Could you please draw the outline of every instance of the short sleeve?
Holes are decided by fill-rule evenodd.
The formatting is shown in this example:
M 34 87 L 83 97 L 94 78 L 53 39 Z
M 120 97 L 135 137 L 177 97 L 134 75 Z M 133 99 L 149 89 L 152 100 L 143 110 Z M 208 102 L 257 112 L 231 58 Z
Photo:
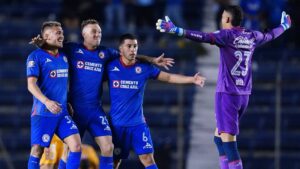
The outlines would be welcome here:
M 149 78 L 153 79 L 157 79 L 158 76 L 160 72 L 160 69 L 153 65 L 149 65 Z
M 26 67 L 27 71 L 27 77 L 33 76 L 38 77 L 40 73 L 39 62 L 38 58 L 35 53 L 33 53 L 29 55 L 27 59 Z
M 108 53 L 109 57 L 109 58 L 107 59 L 112 60 L 116 59 L 120 57 L 120 54 L 118 50 L 111 48 L 107 48 Z

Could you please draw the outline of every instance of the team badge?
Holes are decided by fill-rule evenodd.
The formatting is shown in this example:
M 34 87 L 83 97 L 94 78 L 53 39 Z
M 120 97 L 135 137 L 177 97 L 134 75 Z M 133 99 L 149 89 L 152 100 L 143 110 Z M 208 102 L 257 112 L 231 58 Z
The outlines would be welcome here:
M 50 141 L 50 136 L 48 134 L 44 134 L 42 137 L 42 141 L 46 143 Z
M 82 61 L 78 61 L 77 64 L 77 68 L 82 69 L 84 66 L 84 62 Z
M 68 63 L 68 60 L 66 56 L 63 56 L 63 60 L 67 63 Z
M 140 74 L 142 71 L 141 67 L 137 66 L 136 68 L 135 66 L 135 72 L 138 74 Z
M 50 72 L 50 77 L 55 78 L 56 76 L 57 75 L 55 70 L 54 70 Z
M 120 84 L 121 83 L 117 80 L 113 80 L 113 88 L 119 88 Z
M 35 66 L 35 62 L 33 61 L 29 61 L 27 65 L 28 68 L 34 67 Z
M 99 55 L 98 55 L 102 60 L 105 56 L 104 52 L 99 52 Z

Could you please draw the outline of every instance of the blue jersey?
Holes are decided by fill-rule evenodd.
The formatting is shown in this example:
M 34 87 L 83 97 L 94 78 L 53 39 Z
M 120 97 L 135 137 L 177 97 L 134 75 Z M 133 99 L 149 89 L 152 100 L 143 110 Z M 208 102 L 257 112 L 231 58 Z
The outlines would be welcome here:
M 71 103 L 75 105 L 94 106 L 99 106 L 101 100 L 102 92 L 102 84 L 104 69 L 105 64 L 110 60 L 119 57 L 119 53 L 117 50 L 100 46 L 95 50 L 89 50 L 85 48 L 82 44 L 70 43 L 66 43 L 64 49 L 68 56 L 70 69 L 70 81 L 69 98 Z M 75 113 L 80 113 L 79 111 Z
M 63 52 L 55 56 L 50 54 L 42 49 L 37 49 L 31 53 L 28 57 L 27 62 L 27 77 L 32 77 L 32 76 L 37 78 L 37 84 L 41 91 L 45 96 L 51 100 L 58 102 L 62 106 L 63 110 L 66 110 L 67 97 L 68 79 L 68 61 L 66 56 Z M 32 112 L 32 116 L 36 115 L 49 116 L 57 116 L 61 114 L 54 114 L 49 111 L 44 104 L 40 102 L 37 98 L 33 97 L 34 102 L 33 103 Z M 67 111 L 62 111 L 65 112 Z
M 129 66 L 125 66 L 120 59 L 116 59 L 109 63 L 107 67 L 108 79 L 110 93 L 111 109 L 109 114 L 112 124 L 116 126 L 134 126 L 145 123 L 142 106 L 143 102 L 144 90 L 148 79 L 155 79 L 159 75 L 160 71 L 159 69 L 148 63 L 138 62 L 133 65 Z

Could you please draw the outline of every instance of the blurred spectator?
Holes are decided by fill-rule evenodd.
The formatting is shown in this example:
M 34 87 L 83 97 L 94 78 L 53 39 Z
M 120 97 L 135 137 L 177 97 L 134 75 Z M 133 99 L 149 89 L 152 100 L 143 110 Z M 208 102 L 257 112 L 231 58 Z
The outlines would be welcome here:
M 240 5 L 242 8 L 244 12 L 244 19 L 242 25 L 246 28 L 250 29 L 259 30 L 261 29 L 260 23 L 261 23 L 262 16 L 263 4 L 261 0 L 241 0 Z M 278 24 L 278 20 L 280 20 L 279 18 L 277 21 L 277 26 Z
M 70 16 L 65 16 L 62 18 L 63 28 L 65 36 L 66 41 L 79 42 L 80 38 L 80 31 L 79 18 L 75 15 L 68 15 Z
M 121 33 L 125 31 L 127 26 L 124 21 L 125 21 L 125 11 L 124 4 L 122 0 L 106 0 L 107 2 L 105 9 L 105 31 L 107 33 L 115 33 L 116 31 L 120 33 Z
M 155 10 L 155 0 L 135 0 L 135 12 L 137 32 L 139 37 L 140 37 L 141 41 L 153 42 L 153 37 L 154 31 L 153 27 L 154 27 L 156 22 L 154 14 Z
M 274 27 L 278 25 L 281 18 L 281 13 L 285 8 L 285 0 L 267 0 L 266 3 L 266 9 L 268 17 L 268 27 Z M 298 8 L 299 10 L 299 6 L 297 6 Z
M 173 20 L 175 24 L 180 25 L 183 27 L 185 27 L 185 22 L 184 22 L 182 17 L 183 13 L 182 8 L 183 4 L 183 0 L 167 0 L 165 11 L 165 15 L 170 16 L 168 17 L 172 18 L 172 22 Z

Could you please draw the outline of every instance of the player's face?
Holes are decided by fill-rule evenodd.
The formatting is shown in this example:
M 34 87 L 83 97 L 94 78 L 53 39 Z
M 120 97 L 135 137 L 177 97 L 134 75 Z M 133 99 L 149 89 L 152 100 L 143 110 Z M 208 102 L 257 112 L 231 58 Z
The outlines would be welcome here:
M 221 27 L 224 29 L 229 29 L 231 26 L 231 14 L 225 11 L 224 11 L 222 15 L 221 23 Z
M 58 47 L 56 48 L 61 48 L 63 47 L 63 43 L 64 37 L 62 27 L 58 26 L 54 26 L 54 27 L 49 28 L 45 30 L 44 35 L 46 42 L 49 46 Z
M 125 39 L 127 40 L 124 40 L 123 44 L 119 47 L 121 55 L 127 60 L 130 62 L 135 60 L 137 54 L 138 46 L 137 40 Z
M 97 24 L 89 24 L 85 26 L 82 32 L 83 37 L 86 44 L 88 44 L 94 47 L 100 45 L 102 35 L 102 31 L 99 25 Z

